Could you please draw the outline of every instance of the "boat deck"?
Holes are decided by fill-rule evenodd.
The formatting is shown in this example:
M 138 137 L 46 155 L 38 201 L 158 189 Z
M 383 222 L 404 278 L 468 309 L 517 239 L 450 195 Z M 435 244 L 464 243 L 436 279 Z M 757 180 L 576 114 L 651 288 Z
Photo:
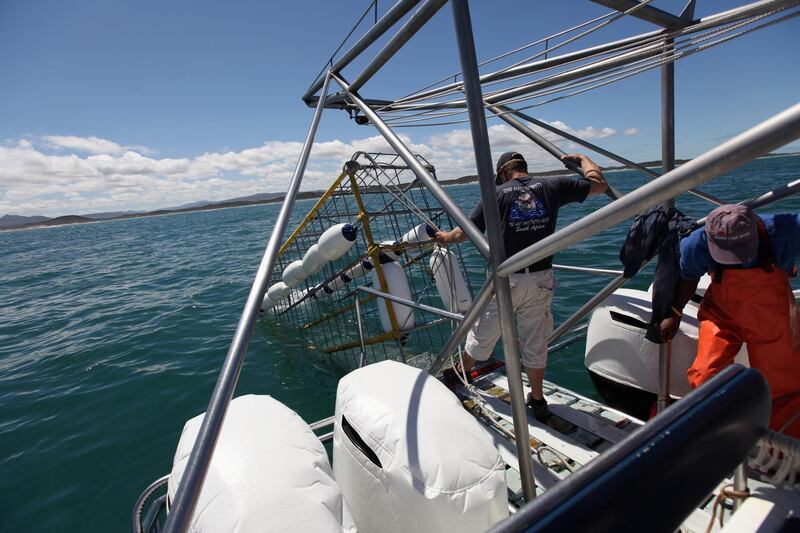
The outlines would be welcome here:
M 551 382 L 544 381 L 544 393 L 553 417 L 547 424 L 539 422 L 529 410 L 528 424 L 537 494 L 540 495 L 559 481 L 567 477 L 643 425 L 644 422 Z M 474 378 L 474 392 L 463 386 L 456 387 L 454 391 L 466 409 L 481 423 L 499 450 L 506 464 L 506 476 L 510 506 L 513 511 L 524 504 L 515 444 L 508 382 L 505 367 L 500 367 Z M 709 523 L 718 487 L 703 504 L 688 517 L 680 530 L 686 533 L 704 533 Z M 727 518 L 732 510 L 725 508 L 723 512 Z M 523 386 L 530 387 L 523 373 Z M 719 531 L 719 526 L 715 523 L 711 531 Z M 750 479 L 751 489 L 754 482 Z

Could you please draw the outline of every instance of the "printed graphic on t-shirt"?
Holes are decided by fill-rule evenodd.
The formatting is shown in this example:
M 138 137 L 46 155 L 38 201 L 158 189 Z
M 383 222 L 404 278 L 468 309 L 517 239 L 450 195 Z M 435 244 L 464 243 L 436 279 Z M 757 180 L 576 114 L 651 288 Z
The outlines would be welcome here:
M 537 230 L 544 227 L 550 219 L 548 210 L 538 196 L 533 193 L 530 188 L 525 187 L 517 193 L 516 197 L 511 206 L 508 216 L 508 224 L 514 232 Z

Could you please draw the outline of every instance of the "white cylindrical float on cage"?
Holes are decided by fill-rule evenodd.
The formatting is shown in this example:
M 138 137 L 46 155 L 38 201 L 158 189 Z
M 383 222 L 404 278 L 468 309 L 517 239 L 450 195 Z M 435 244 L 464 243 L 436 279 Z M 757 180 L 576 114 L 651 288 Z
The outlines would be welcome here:
M 463 313 L 468 310 L 472 302 L 471 295 L 460 268 L 458 260 L 451 251 L 443 247 L 436 247 L 431 254 L 429 263 L 438 292 L 446 310 L 453 312 Z
M 412 244 L 433 239 L 436 234 L 436 229 L 427 223 L 422 223 L 410 230 L 400 238 L 399 242 Z
M 327 260 L 319 250 L 318 245 L 314 244 L 306 252 L 302 260 L 302 267 L 307 277 L 313 275 L 319 272 L 327 262 Z
M 320 237 L 317 244 L 319 252 L 329 261 L 335 260 L 348 252 L 355 242 L 357 235 L 357 229 L 354 225 L 346 223 L 341 223 L 328 228 Z
M 289 264 L 284 270 L 282 276 L 283 281 L 289 288 L 296 288 L 305 280 L 306 274 L 303 268 L 303 264 L 302 260 L 296 260 Z
M 386 247 L 395 246 L 398 242 L 390 241 L 384 241 L 379 244 L 382 248 L 380 254 L 386 256 L 392 261 L 399 261 L 400 255 L 396 252 L 391 249 L 385 248 Z M 381 261 L 382 265 L 385 261 Z
M 261 311 L 266 311 L 270 309 L 278 304 L 278 301 L 271 299 L 268 294 L 265 294 L 260 307 Z
M 408 280 L 402 267 L 395 262 L 381 263 L 382 270 L 387 286 L 387 293 L 408 300 L 413 301 L 412 295 Z M 391 303 L 398 326 L 401 331 L 411 329 L 414 325 L 414 308 L 396 303 Z M 378 296 L 378 309 L 383 330 L 388 333 L 392 331 L 392 326 L 385 299 Z M 372 271 L 372 284 L 374 289 L 381 290 L 377 267 Z
M 282 299 L 287 297 L 291 292 L 291 288 L 281 281 L 276 283 L 270 287 L 267 293 L 267 297 L 271 300 L 276 302 Z

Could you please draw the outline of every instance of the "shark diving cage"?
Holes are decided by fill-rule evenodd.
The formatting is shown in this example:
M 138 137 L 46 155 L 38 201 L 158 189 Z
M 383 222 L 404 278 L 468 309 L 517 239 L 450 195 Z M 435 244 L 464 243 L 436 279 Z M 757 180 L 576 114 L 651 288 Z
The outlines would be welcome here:
M 450 250 L 434 247 L 434 234 L 441 227 L 450 228 L 452 219 L 398 155 L 357 152 L 344 166 L 342 171 L 282 244 L 262 307 L 272 322 L 302 331 L 307 340 L 342 366 L 351 369 L 384 359 L 396 359 L 428 368 L 436 355 L 431 348 L 442 348 L 452 330 L 451 322 L 461 320 L 461 313 L 472 301 L 472 291 L 460 247 L 456 246 Z M 417 154 L 415 158 L 433 178 L 436 170 L 423 158 Z
M 165 532 L 187 532 L 245 357 L 251 336 L 262 309 L 275 320 L 290 322 L 302 329 L 324 332 L 321 349 L 356 367 L 383 357 L 409 361 L 424 353 L 420 364 L 437 375 L 493 296 L 497 297 L 524 500 L 536 498 L 517 336 L 510 299 L 508 275 L 629 219 L 648 208 L 688 192 L 713 204 L 724 203 L 696 187 L 800 138 L 800 103 L 789 108 L 675 169 L 674 66 L 677 61 L 800 15 L 799 0 L 760 0 L 702 18 L 694 18 L 694 0 L 678 15 L 651 6 L 652 1 L 594 0 L 612 11 L 478 64 L 467 0 L 449 0 L 461 70 L 400 98 L 362 98 L 367 82 L 446 4 L 446 0 L 399 0 L 380 18 L 374 1 L 359 23 L 375 8 L 375 22 L 347 49 L 344 41 L 302 97 L 306 104 L 315 109 L 308 134 L 215 387 L 179 487 L 166 517 Z M 611 185 L 608 204 L 512 256 L 504 254 L 486 119 L 496 118 L 509 125 L 556 158 L 564 153 L 544 135 L 552 133 L 656 179 L 623 196 Z M 648 169 L 532 116 L 531 109 L 654 70 L 661 75 L 662 171 Z M 358 123 L 373 126 L 393 150 L 392 154 L 357 153 L 295 231 L 286 234 L 323 110 L 343 110 Z M 487 230 L 481 233 L 437 180 L 432 164 L 412 152 L 397 132 L 397 128 L 461 123 L 469 125 Z M 461 305 L 437 291 L 428 227 L 449 227 L 459 226 L 489 267 L 485 283 L 475 290 L 467 285 L 470 301 Z M 655 30 L 579 49 L 580 41 L 629 16 L 654 24 Z M 583 269 L 586 273 L 618 276 L 555 330 L 550 342 L 567 333 L 602 300 L 628 280 L 606 269 Z M 149 513 L 150 521 L 142 525 L 141 509 L 165 482 L 159 479 L 143 494 L 134 511 L 133 529 L 141 532 L 164 517 L 163 496 Z M 754 207 L 799 190 L 797 181 L 751 202 Z M 459 248 L 451 249 L 461 275 L 468 280 Z M 361 71 L 344 74 L 354 60 L 367 58 Z M 402 290 L 392 290 L 398 271 L 408 283 Z M 315 429 L 331 426 L 331 418 L 311 425 Z M 365 54 L 386 35 L 379 49 L 370 57 Z M 395 34 L 386 34 L 403 20 Z M 354 325 L 360 334 L 348 337 Z M 410 309 L 418 318 L 408 321 Z

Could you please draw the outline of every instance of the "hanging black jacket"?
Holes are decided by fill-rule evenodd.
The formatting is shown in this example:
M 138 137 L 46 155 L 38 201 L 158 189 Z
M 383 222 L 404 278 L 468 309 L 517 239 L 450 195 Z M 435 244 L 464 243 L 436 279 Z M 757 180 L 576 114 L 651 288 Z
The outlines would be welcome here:
M 624 277 L 631 278 L 651 259 L 657 254 L 659 258 L 655 271 L 652 294 L 652 309 L 651 320 L 645 337 L 653 343 L 662 343 L 659 326 L 660 322 L 671 314 L 670 306 L 673 300 L 677 286 L 680 280 L 680 239 L 690 233 L 695 226 L 695 220 L 684 215 L 672 206 L 668 209 L 658 204 L 637 216 L 632 224 L 620 253 L 620 259 L 624 266 Z

